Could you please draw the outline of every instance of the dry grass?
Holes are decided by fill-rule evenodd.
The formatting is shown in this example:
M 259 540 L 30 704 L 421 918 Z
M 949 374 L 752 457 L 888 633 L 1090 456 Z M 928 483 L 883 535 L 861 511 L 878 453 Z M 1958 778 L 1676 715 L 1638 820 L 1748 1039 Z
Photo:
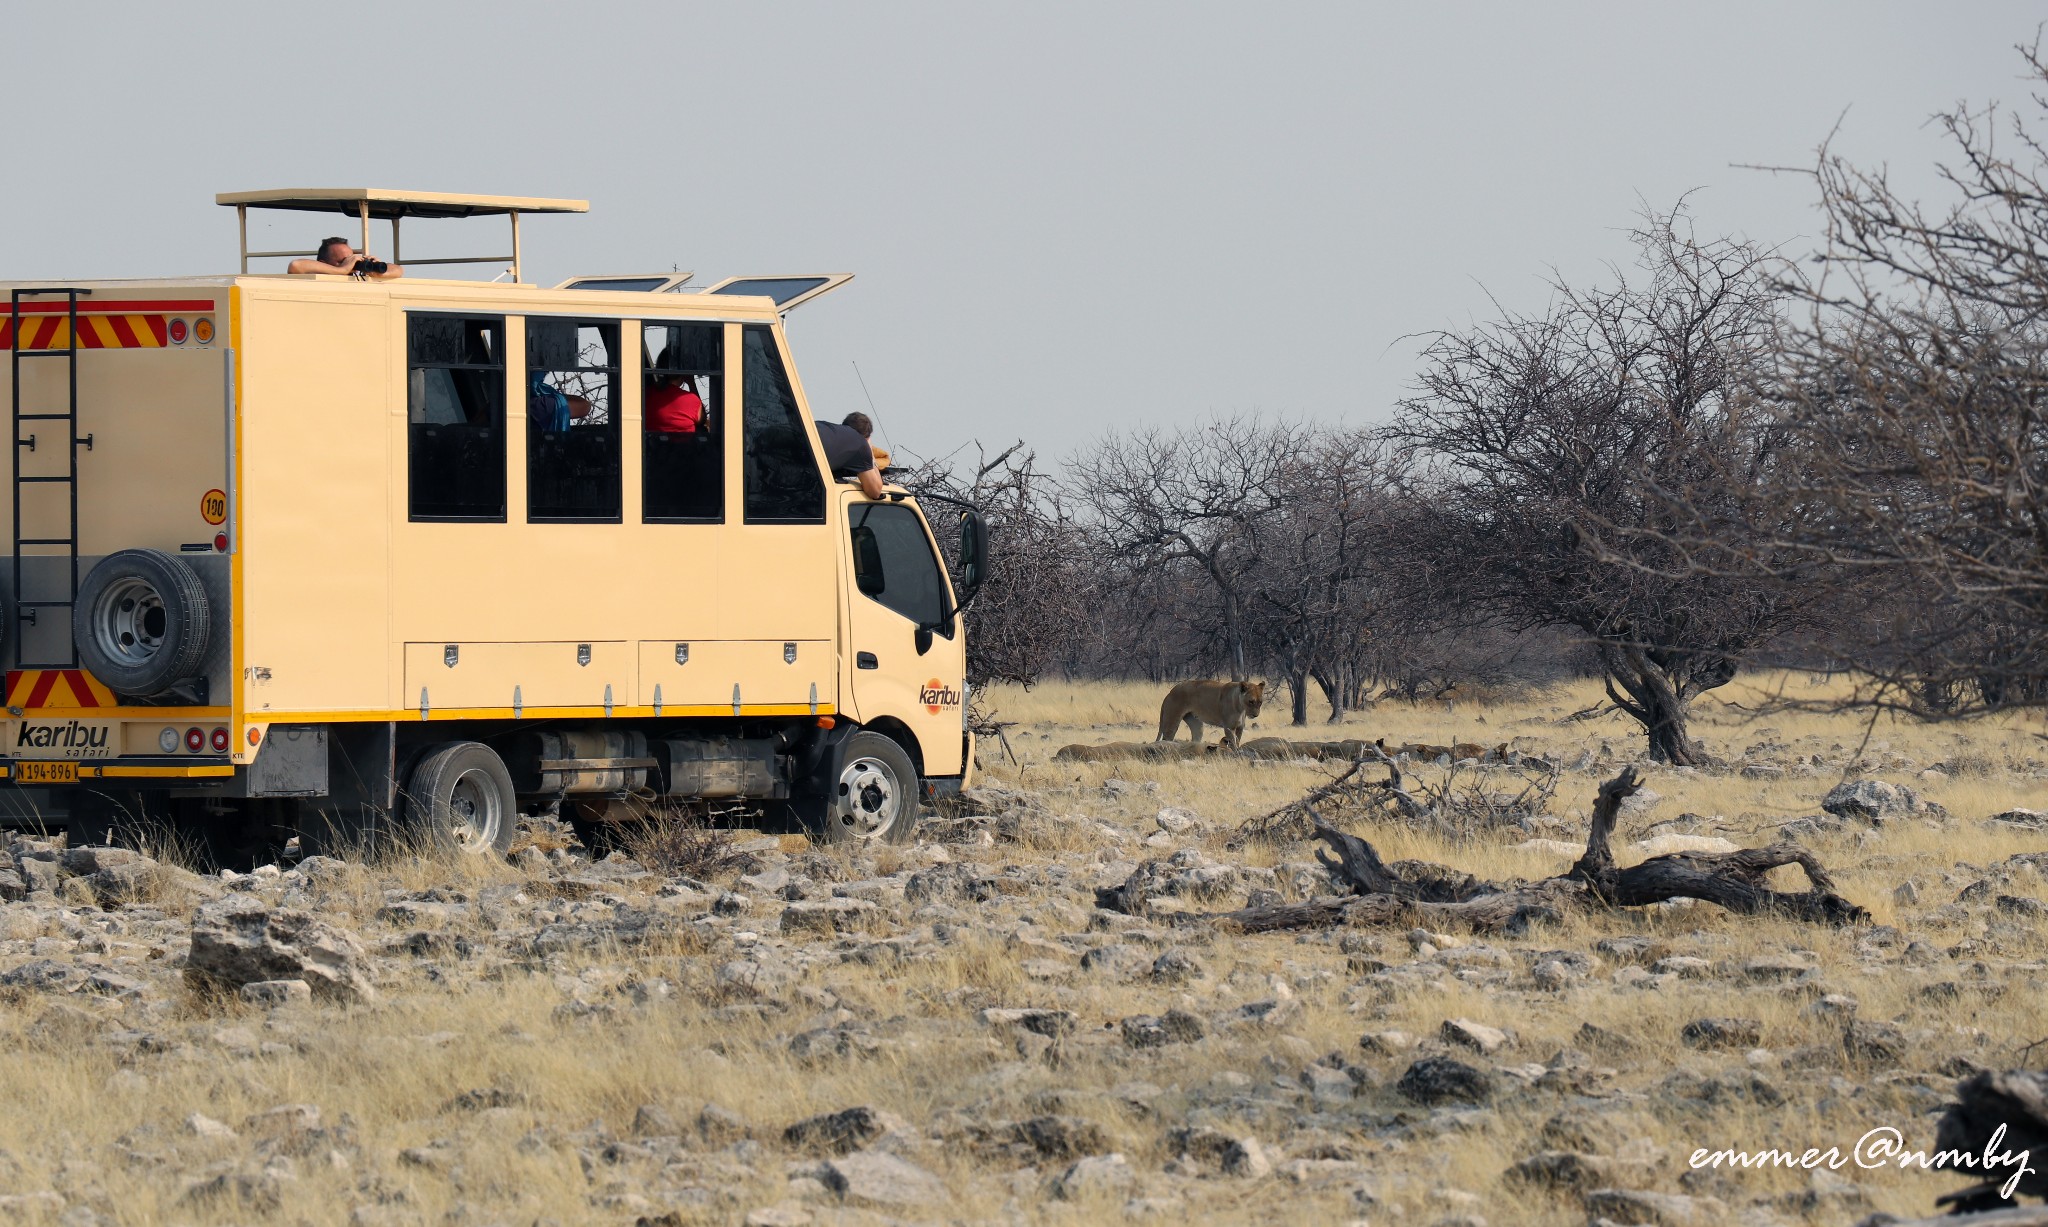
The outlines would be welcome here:
M 1921 1135 L 1947 1080 L 1930 1072 L 1947 1055 L 1999 1066 L 2047 1031 L 2025 983 L 1939 1005 L 1919 994 L 1929 979 L 1969 980 L 1975 958 L 2002 968 L 2048 962 L 2037 927 L 1932 913 L 1992 862 L 2041 843 L 1978 820 L 2044 794 L 2039 720 L 1928 726 L 1790 711 L 1753 719 L 1742 708 L 1805 679 L 1754 679 L 1700 705 L 1701 736 L 1729 759 L 1762 742 L 1827 764 L 1818 774 L 1771 779 L 1650 771 L 1663 802 L 1635 827 L 1693 812 L 1738 842 L 1762 842 L 1775 824 L 1807 814 L 1859 753 L 1948 809 L 1954 825 L 1894 824 L 1875 838 L 1827 837 L 1815 844 L 1848 895 L 1931 946 L 1969 951 L 1927 970 L 1859 956 L 1861 933 L 1730 917 L 1705 906 L 1601 917 L 1491 945 L 1507 960 L 1503 979 L 1483 960 L 1383 993 L 1351 959 L 1407 964 L 1414 956 L 1404 933 L 1220 936 L 1198 927 L 1166 936 L 1202 961 L 1205 977 L 1179 986 L 1046 971 L 1049 955 L 1100 943 L 1082 894 L 1039 891 L 965 909 L 952 934 L 905 963 L 853 960 L 867 937 L 801 942 L 776 935 L 779 900 L 760 900 L 711 943 L 500 959 L 390 957 L 376 1004 L 266 1011 L 191 995 L 151 1007 L 93 995 L 15 992 L 0 1004 L 0 1193 L 52 1190 L 116 1223 L 631 1222 L 661 1207 L 685 1222 L 736 1223 L 752 1208 L 790 1203 L 826 1222 L 881 1220 L 792 1193 L 781 1129 L 808 1114 L 871 1103 L 936 1136 L 905 1152 L 946 1181 L 952 1201 L 897 1218 L 1065 1224 L 1124 1221 L 1124 1196 L 1062 1203 L 1047 1192 L 1059 1162 L 1027 1167 L 966 1142 L 976 1126 L 1054 1111 L 1094 1121 L 1173 1216 L 1193 1221 L 1320 1222 L 1479 1213 L 1496 1223 L 1582 1224 L 1577 1200 L 1533 1195 L 1502 1182 L 1506 1165 L 1532 1151 L 1560 1096 L 1524 1095 L 1435 1124 L 1391 1089 L 1409 1058 L 1361 1052 L 1362 1031 L 1431 1035 L 1446 1018 L 1475 1018 L 1516 1035 L 1497 1063 L 1546 1062 L 1592 1021 L 1638 1045 L 1595 1082 L 1629 1153 L 1649 1164 L 1629 1185 L 1673 1192 L 1695 1146 L 1845 1145 L 1880 1123 Z M 1152 851 L 1141 842 L 1161 806 L 1186 807 L 1204 822 L 1198 846 L 1214 858 L 1282 868 L 1310 860 L 1303 845 L 1225 851 L 1229 829 L 1326 779 L 1324 768 L 1288 762 L 1055 763 L 1060 744 L 1150 737 L 1159 689 L 1106 684 L 992 692 L 1022 761 L 983 756 L 989 782 L 1036 793 L 1043 809 L 1017 842 L 961 852 L 988 872 L 1060 866 L 1105 885 Z M 1553 810 L 1564 821 L 1641 741 L 1616 717 L 1559 723 L 1598 695 L 1578 685 L 1514 704 L 1383 706 L 1347 719 L 1345 733 L 1441 743 L 1502 740 L 1567 759 L 1608 744 L 1609 759 L 1566 774 Z M 325 878 L 312 905 L 378 947 L 403 935 L 375 917 L 390 893 L 441 889 L 467 898 L 517 890 L 555 920 L 602 921 L 613 907 L 508 868 L 400 858 Z M 1797 951 L 1823 969 L 1823 985 L 1783 989 L 1708 978 L 1639 989 L 1615 983 L 1611 964 L 1563 992 L 1528 992 L 1526 952 L 1588 949 L 1605 936 L 1644 936 L 1717 965 Z M 1278 1159 L 1342 1152 L 1367 1168 L 1336 1183 L 1167 1179 L 1167 1131 L 1192 1122 L 1264 1137 Z M 1176 1008 L 1207 1014 L 1288 991 L 1304 1009 L 1281 1031 L 1215 1035 L 1199 1044 L 1135 1051 L 1119 1042 L 1118 1019 Z M 1682 1024 L 1708 1014 L 1760 1018 L 1768 1051 L 1756 1064 L 1787 1102 L 1700 1101 L 1677 1082 L 1746 1077 L 1750 1058 L 1682 1047 Z M 699 1144 L 667 1166 L 604 1156 L 648 1104 L 690 1129 L 706 1102 L 750 1121 L 755 1142 L 734 1148 Z M 1388 858 L 1438 859 L 1493 878 L 1556 872 L 1558 859 L 1516 849 L 1519 833 L 1455 842 L 1394 824 L 1365 831 Z M 181 951 L 124 947 L 97 911 L 44 919 L 0 907 L 0 970 L 20 964 L 38 941 L 148 964 Z M 1856 995 L 1862 1016 L 1930 1032 L 1902 1073 L 1852 1067 L 1840 1053 L 1838 1024 L 1808 1010 L 1821 987 Z M 1310 1061 L 1332 1052 L 1362 1070 L 1363 1092 L 1304 1134 L 1273 1101 Z M 985 1005 L 1063 1007 L 1079 1019 L 1052 1059 L 1021 1059 L 1017 1039 L 978 1022 Z M 1949 1176 L 1849 1169 L 1874 1208 L 1926 1214 Z M 717 974 L 759 942 L 793 952 L 796 982 L 759 999 Z M 882 1040 L 872 1057 L 803 1059 L 790 1036 L 850 1019 Z M 258 1114 L 289 1103 L 315 1104 L 332 1136 L 265 1151 Z M 1751 1171 L 1702 1187 L 1732 1204 L 1807 1188 L 1801 1174 Z M 189 1182 L 224 1172 L 261 1176 L 267 1163 L 275 1185 L 248 1185 L 257 1202 L 183 1200 Z M 928 864 L 918 852 L 886 850 L 859 873 L 887 874 Z M 234 1127 L 240 1139 L 195 1137 L 183 1124 L 195 1111 Z M 1897 904 L 1892 890 L 1909 877 L 1922 886 L 1919 904 Z M 1286 735 L 1283 706 L 1272 706 L 1258 731 Z M 2048 895 L 2037 874 L 2001 889 Z M 660 906 L 644 886 L 622 889 L 639 906 Z M 1944 780 L 1918 777 L 1938 761 L 1953 768 Z M 1831 1205 L 1821 1222 L 1861 1216 Z M 1810 1064 L 1779 1064 L 1808 1047 Z

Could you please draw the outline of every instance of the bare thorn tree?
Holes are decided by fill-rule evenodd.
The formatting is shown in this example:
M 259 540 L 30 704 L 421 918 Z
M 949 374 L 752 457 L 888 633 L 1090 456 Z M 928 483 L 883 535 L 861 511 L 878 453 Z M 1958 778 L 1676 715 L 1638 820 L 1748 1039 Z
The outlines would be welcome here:
M 1866 611 L 1834 649 L 1870 681 L 1857 700 L 1933 715 L 2048 704 L 2048 151 L 2021 115 L 1959 109 L 1938 117 L 1956 157 L 1940 169 L 1953 198 L 1933 209 L 1901 196 L 1882 171 L 1858 168 L 1824 146 L 1812 172 L 1826 221 L 1825 244 L 1814 271 L 1790 284 L 1814 309 L 1789 339 L 1781 392 L 1785 422 L 1801 461 L 1778 472 L 1777 496 L 1809 510 L 1787 542 L 1857 585 Z M 2036 46 L 2019 48 L 2035 82 L 2034 109 L 2048 112 L 2048 70 Z M 1724 553 L 1720 565 L 1730 570 L 1743 560 Z
M 944 498 L 976 506 L 990 526 L 990 573 L 971 613 L 967 678 L 976 689 L 989 680 L 1032 685 L 1069 650 L 1077 626 L 1085 625 L 1095 583 L 1082 534 L 1053 483 L 1037 467 L 1036 455 L 1019 441 L 990 457 L 980 444 L 973 445 L 971 461 L 962 451 L 936 460 L 919 459 L 896 477 L 916 494 L 932 499 L 924 505 L 951 566 L 958 570 L 958 529 Z M 952 576 L 957 590 L 962 577 Z
M 1806 618 L 1805 596 L 1759 576 L 1692 573 L 1673 539 L 1685 518 L 1674 512 L 1668 491 L 1685 491 L 1694 499 L 1740 498 L 1770 457 L 1769 422 L 1751 391 L 1776 339 L 1775 257 L 1744 242 L 1696 239 L 1682 209 L 1648 217 L 1635 235 L 1641 276 L 1595 288 L 1553 282 L 1554 302 L 1541 314 L 1512 316 L 1468 331 L 1437 333 L 1427 346 L 1420 387 L 1391 431 L 1423 464 L 1425 493 L 1436 514 L 1418 544 L 1434 576 L 1479 612 L 1510 628 L 1572 627 L 1596 647 L 1611 701 L 1645 728 L 1652 758 L 1682 765 L 1708 760 L 1686 730 L 1691 699 L 1731 681 L 1743 656 Z
M 1176 433 L 1151 429 L 1110 437 L 1071 464 L 1076 497 L 1086 502 L 1106 550 L 1105 562 L 1132 574 L 1162 573 L 1196 577 L 1216 602 L 1216 626 L 1233 679 L 1243 680 L 1248 674 L 1256 576 L 1265 565 L 1264 552 L 1286 499 L 1286 476 L 1304 446 L 1307 430 L 1297 425 L 1234 417 Z

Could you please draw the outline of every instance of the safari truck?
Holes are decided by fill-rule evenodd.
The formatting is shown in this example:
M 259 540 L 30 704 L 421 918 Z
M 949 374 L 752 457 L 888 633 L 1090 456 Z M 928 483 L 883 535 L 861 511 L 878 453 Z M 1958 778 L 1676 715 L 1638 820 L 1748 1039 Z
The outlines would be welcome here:
M 585 202 L 347 188 L 223 194 L 242 223 L 237 275 L 68 282 L 5 282 L 0 331 L 15 438 L 0 643 L 6 666 L 0 817 L 72 827 L 74 842 L 154 821 L 208 844 L 225 859 L 299 836 L 303 851 L 346 851 L 390 839 L 502 854 L 521 814 L 555 809 L 587 834 L 626 815 L 669 806 L 750 807 L 826 842 L 911 839 L 922 802 L 970 782 L 963 609 L 985 573 L 986 532 L 972 508 L 949 507 L 935 526 L 901 487 L 873 499 L 831 473 L 787 344 L 786 312 L 848 281 L 848 275 L 733 278 L 693 290 L 689 273 L 577 278 L 546 289 L 521 280 L 520 216 L 587 211 Z M 390 259 L 411 266 L 502 261 L 510 280 L 374 279 L 251 271 L 251 262 L 310 253 L 249 250 L 250 210 L 340 213 L 362 228 L 390 223 Z M 410 218 L 509 218 L 511 255 L 402 258 L 399 226 Z M 695 396 L 694 422 L 642 416 L 656 386 Z M 961 587 L 951 582 L 939 538 L 958 541 Z M 306 219 L 309 250 L 329 221 Z

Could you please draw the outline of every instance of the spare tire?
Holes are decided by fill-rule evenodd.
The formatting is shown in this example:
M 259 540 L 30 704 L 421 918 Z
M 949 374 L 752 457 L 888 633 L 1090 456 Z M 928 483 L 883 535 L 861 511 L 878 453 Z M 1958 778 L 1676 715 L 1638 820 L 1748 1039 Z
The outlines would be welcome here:
M 79 590 L 73 610 L 73 639 L 82 666 L 116 693 L 141 697 L 155 696 L 197 676 L 206 654 L 211 631 L 209 602 L 200 579 L 183 560 L 158 550 L 124 550 L 107 556 L 90 571 Z

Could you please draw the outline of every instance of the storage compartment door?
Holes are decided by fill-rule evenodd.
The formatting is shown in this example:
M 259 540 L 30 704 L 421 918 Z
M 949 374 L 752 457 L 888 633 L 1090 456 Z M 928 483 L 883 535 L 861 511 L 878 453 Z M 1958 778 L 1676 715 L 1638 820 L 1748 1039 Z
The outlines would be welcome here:
M 643 641 L 639 646 L 639 705 L 660 705 L 666 715 L 671 709 L 716 707 L 731 712 L 736 688 L 744 710 L 765 706 L 810 708 L 814 700 L 820 713 L 836 711 L 837 658 L 830 640 L 697 640 Z
M 532 710 L 539 708 L 602 708 L 609 697 L 613 706 L 629 706 L 634 689 L 631 645 L 622 641 L 495 643 L 446 641 L 438 643 L 407 643 L 405 653 L 405 701 L 410 709 L 421 704 L 424 689 L 429 710 L 456 709 Z

